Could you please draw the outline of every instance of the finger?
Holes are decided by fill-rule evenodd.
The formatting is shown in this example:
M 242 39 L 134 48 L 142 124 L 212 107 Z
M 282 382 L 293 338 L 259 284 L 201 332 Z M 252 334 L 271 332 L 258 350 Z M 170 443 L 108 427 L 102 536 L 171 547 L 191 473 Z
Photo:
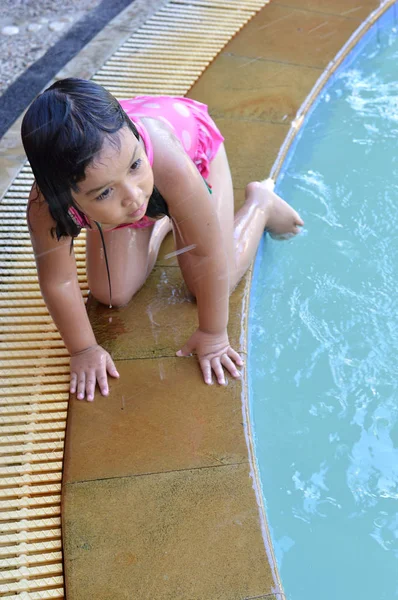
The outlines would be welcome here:
M 103 396 L 107 396 L 109 393 L 109 389 L 108 382 L 107 373 L 105 368 L 98 370 L 97 373 L 97 378 L 98 384 L 100 391 Z
M 296 213 L 297 217 L 296 215 L 295 223 L 296 225 L 303 226 L 304 224 L 304 222 L 298 214 Z
M 238 366 L 243 366 L 244 364 L 244 362 L 241 357 L 236 351 L 231 348 L 229 348 L 227 354 Z
M 76 392 L 77 382 L 77 374 L 73 372 L 71 373 L 70 382 L 70 393 L 73 394 Z
M 212 379 L 212 371 L 211 367 L 210 362 L 209 360 L 201 360 L 200 363 L 201 368 L 205 383 L 209 385 L 213 384 Z
M 86 377 L 84 372 L 81 372 L 78 378 L 77 391 L 77 397 L 79 400 L 84 399 L 85 389 L 85 385 Z
M 109 374 L 113 377 L 118 378 L 119 376 L 119 374 L 111 357 L 108 354 L 106 361 L 106 369 Z
M 220 385 L 224 385 L 226 384 L 224 372 L 219 357 L 215 358 L 211 361 L 211 365 L 215 373 L 216 377 L 217 380 Z
M 94 397 L 94 393 L 96 382 L 96 374 L 94 370 L 90 370 L 87 377 L 86 378 L 86 396 L 88 401 L 93 401 Z
M 225 354 L 223 354 L 221 358 L 221 362 L 222 364 L 233 377 L 238 378 L 241 376 L 241 375 L 233 361 Z
M 176 356 L 181 357 L 185 356 L 186 357 L 192 355 L 193 345 L 188 342 L 180 349 L 180 350 L 176 352 Z

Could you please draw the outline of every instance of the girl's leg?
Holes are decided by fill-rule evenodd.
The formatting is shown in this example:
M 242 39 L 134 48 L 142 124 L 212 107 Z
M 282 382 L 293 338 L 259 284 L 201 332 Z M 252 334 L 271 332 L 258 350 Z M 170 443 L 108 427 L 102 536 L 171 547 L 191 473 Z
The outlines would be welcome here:
M 112 289 L 112 306 L 120 306 L 127 304 L 135 293 L 140 289 L 150 273 L 155 263 L 162 241 L 171 229 L 170 219 L 167 217 L 155 222 L 154 226 L 140 229 L 135 229 L 127 227 L 103 232 L 109 267 Z M 110 294 L 104 252 L 99 232 L 95 230 L 87 230 L 86 253 L 87 275 L 89 288 L 94 297 L 101 303 L 110 305 Z
M 230 272 L 230 291 L 231 293 L 253 261 L 258 246 L 265 229 L 276 234 L 289 234 L 294 235 L 299 232 L 299 227 L 304 224 L 297 212 L 273 192 L 269 190 L 265 182 L 253 182 L 248 184 L 246 188 L 246 202 L 234 217 L 233 185 L 227 157 L 223 144 L 210 166 L 210 173 L 208 181 L 212 187 L 213 197 L 222 228 L 225 247 L 229 256 Z

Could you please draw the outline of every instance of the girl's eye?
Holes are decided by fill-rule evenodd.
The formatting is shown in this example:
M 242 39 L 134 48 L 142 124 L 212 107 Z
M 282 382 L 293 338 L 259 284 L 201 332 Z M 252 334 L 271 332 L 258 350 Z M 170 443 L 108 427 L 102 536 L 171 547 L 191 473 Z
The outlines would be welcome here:
M 133 164 L 132 162 L 131 168 L 130 166 L 131 170 L 137 170 L 139 167 L 142 161 L 140 160 L 142 159 L 137 159 Z
M 96 200 L 100 201 L 106 199 L 111 193 L 111 188 L 108 188 L 104 190 L 100 195 L 96 197 Z

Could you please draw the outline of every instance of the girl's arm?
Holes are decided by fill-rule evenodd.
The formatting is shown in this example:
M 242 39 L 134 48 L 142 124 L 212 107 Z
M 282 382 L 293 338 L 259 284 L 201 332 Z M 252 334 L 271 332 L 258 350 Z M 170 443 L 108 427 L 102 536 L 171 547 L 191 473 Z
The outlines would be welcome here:
M 71 355 L 71 393 L 77 392 L 79 398 L 93 399 L 95 385 L 97 380 L 102 394 L 106 395 L 108 391 L 106 371 L 117 377 L 116 369 L 111 358 L 107 352 L 98 346 L 89 320 L 78 282 L 76 263 L 71 245 L 71 238 L 63 238 L 59 241 L 51 235 L 51 230 L 55 225 L 45 201 L 33 187 L 29 201 L 27 217 L 37 267 L 39 282 L 44 301 L 65 344 Z
M 225 383 L 223 365 L 235 378 L 240 376 L 235 364 L 242 365 L 242 361 L 238 354 L 230 347 L 227 332 L 229 304 L 229 263 L 218 218 L 211 197 L 201 176 L 192 162 L 175 139 L 166 132 L 158 135 L 154 147 L 154 172 L 156 184 L 168 204 L 170 213 L 181 245 L 191 249 L 187 252 L 179 255 L 179 262 L 186 282 L 196 297 L 198 309 L 199 327 L 178 355 L 186 355 L 196 349 L 206 384 L 211 382 L 211 373 L 213 369 L 219 383 Z

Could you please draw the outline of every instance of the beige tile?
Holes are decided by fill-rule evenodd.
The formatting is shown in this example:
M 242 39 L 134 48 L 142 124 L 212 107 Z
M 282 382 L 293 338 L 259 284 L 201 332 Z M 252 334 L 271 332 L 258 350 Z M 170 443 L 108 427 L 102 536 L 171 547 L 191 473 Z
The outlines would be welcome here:
M 154 269 L 145 284 L 127 306 L 117 309 L 111 309 L 93 300 L 89 302 L 88 311 L 97 341 L 111 353 L 114 359 L 143 358 L 152 358 L 158 356 L 174 356 L 195 330 L 198 324 L 196 303 L 188 293 L 178 267 L 159 267 Z M 242 324 L 239 316 L 248 294 L 245 277 L 230 298 L 230 313 L 239 318 L 231 318 L 229 328 L 230 343 L 237 351 L 245 351 L 245 344 L 241 341 L 242 331 Z
M 369 14 L 373 10 L 380 6 L 380 0 L 273 0 L 273 4 L 288 7 L 303 9 L 323 13 L 331 14 L 343 17 L 364 20 Z
M 240 35 L 233 39 L 224 49 L 224 54 L 231 53 L 240 57 L 264 58 L 269 60 L 324 69 L 345 43 L 360 24 L 359 20 L 346 18 L 279 5 L 272 2 L 256 15 Z
M 63 481 L 70 482 L 220 465 L 247 461 L 247 449 L 242 422 L 241 385 L 239 381 L 231 380 L 226 387 L 215 384 L 211 386 L 204 385 L 196 358 L 190 358 L 118 361 L 116 365 L 120 375 L 120 380 L 110 379 L 110 397 L 103 397 L 97 392 L 94 402 L 79 401 L 74 398 L 70 401 L 68 416 Z
M 232 118 L 219 118 L 218 122 L 221 129 L 227 131 L 225 145 L 230 165 L 233 182 L 235 189 L 235 209 L 240 208 L 244 200 L 244 193 L 238 190 L 244 190 L 248 182 L 264 179 L 268 177 L 272 166 L 276 159 L 280 148 L 289 130 L 290 123 L 282 124 L 236 120 Z
M 248 467 L 244 464 L 147 476 L 97 481 L 78 484 L 69 484 L 64 487 L 63 532 L 65 555 L 66 589 L 68 600 L 154 600 L 240 600 L 272 593 L 274 584 L 264 548 L 257 508 Z
M 260 58 L 260 60 L 223 53 L 208 69 L 190 91 L 189 96 L 195 98 L 209 105 L 211 115 L 221 128 L 220 117 L 259 121 L 266 121 L 287 124 L 294 118 L 299 107 L 306 96 L 321 74 L 321 70 L 307 67 L 287 64 L 283 65 Z M 253 37 L 248 56 L 252 57 L 252 44 L 256 44 L 256 36 Z M 223 134 L 228 139 L 228 130 Z M 259 41 L 259 45 L 263 48 L 263 42 Z M 236 41 L 237 45 L 240 37 Z

